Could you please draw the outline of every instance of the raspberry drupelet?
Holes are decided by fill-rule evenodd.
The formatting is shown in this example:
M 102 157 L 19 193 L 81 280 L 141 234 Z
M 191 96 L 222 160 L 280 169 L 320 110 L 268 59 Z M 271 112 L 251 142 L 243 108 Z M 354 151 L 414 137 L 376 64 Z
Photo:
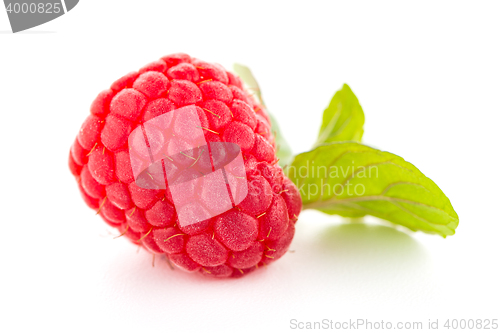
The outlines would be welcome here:
M 70 150 L 69 167 L 76 180 L 85 203 L 99 214 L 106 223 L 118 230 L 121 235 L 155 255 L 164 255 L 172 263 L 183 270 L 213 277 L 239 277 L 280 258 L 287 252 L 294 235 L 295 227 L 302 205 L 298 189 L 283 173 L 276 156 L 276 147 L 269 118 L 264 108 L 246 91 L 240 78 L 216 64 L 204 62 L 181 53 L 166 56 L 120 78 L 99 94 L 91 105 L 90 114 L 84 122 Z M 129 135 L 138 127 L 150 120 L 186 106 L 195 106 L 206 142 L 228 142 L 237 144 L 241 150 L 248 184 L 248 195 L 231 209 L 209 219 L 183 226 L 180 222 L 169 189 L 150 189 L 139 186 L 135 181 L 129 153 Z

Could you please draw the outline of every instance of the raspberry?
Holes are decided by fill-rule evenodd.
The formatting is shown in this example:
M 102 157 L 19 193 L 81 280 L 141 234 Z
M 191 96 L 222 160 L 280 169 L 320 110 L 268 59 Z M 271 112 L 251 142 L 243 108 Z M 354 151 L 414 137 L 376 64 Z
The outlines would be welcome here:
M 263 239 L 275 240 L 280 238 L 284 234 L 287 229 L 289 225 L 289 219 L 286 204 L 283 198 L 279 195 L 275 195 L 271 204 L 265 215 L 261 216 L 260 227 L 260 231 L 259 236 Z
M 276 260 L 286 253 L 293 238 L 297 221 L 302 205 L 298 189 L 283 173 L 277 163 L 276 148 L 268 116 L 264 108 L 244 89 L 241 79 L 218 65 L 192 58 L 185 54 L 179 53 L 166 56 L 120 78 L 99 94 L 91 105 L 90 111 L 70 149 L 69 165 L 85 203 L 99 214 L 105 222 L 133 243 L 141 245 L 151 253 L 164 256 L 173 264 L 185 271 L 196 272 L 208 277 L 240 277 Z M 135 174 L 134 167 L 144 159 L 149 161 L 162 152 L 164 146 L 169 153 L 145 168 L 149 177 Z M 177 109 L 197 115 L 195 123 L 180 119 Z M 232 162 L 235 156 L 242 156 L 241 167 Z M 208 216 L 192 223 L 186 223 L 186 219 Z M 204 147 L 193 143 L 201 138 L 207 143 Z M 160 130 L 171 127 L 171 137 Z M 170 163 L 167 156 L 175 156 L 176 163 Z M 223 178 L 217 178 L 222 169 L 226 170 Z M 154 182 L 161 176 L 163 187 Z M 224 193 L 231 193 L 231 198 L 224 197 Z M 224 179 L 225 184 L 217 181 Z
M 109 201 L 114 205 L 119 208 L 123 210 L 127 210 L 135 206 L 131 198 L 130 192 L 128 191 L 128 187 L 124 184 L 116 182 L 107 186 L 106 187 L 106 195 Z
M 264 177 L 260 176 L 253 177 L 250 182 L 251 188 L 245 199 L 240 203 L 239 207 L 243 209 L 244 212 L 252 216 L 256 216 L 266 212 L 271 204 L 272 200 L 272 190 L 270 184 Z
M 195 235 L 190 237 L 186 244 L 186 252 L 193 260 L 201 265 L 206 266 L 217 266 L 223 264 L 227 259 L 229 251 L 212 235 L 208 233 L 202 233 L 204 234 Z
M 142 210 L 136 207 L 133 208 L 125 212 L 127 221 L 127 226 L 134 231 L 138 232 L 139 233 L 147 233 L 152 227 L 148 222 L 144 216 L 144 214 Z
M 94 153 L 89 155 L 88 166 L 89 171 L 94 179 L 99 183 L 103 185 L 108 185 L 113 183 L 116 181 L 114 163 L 114 156 L 108 151 L 104 147 L 97 145 Z
M 173 220 L 175 213 L 175 207 L 166 200 L 159 200 L 153 207 L 145 212 L 145 217 L 149 223 L 156 227 L 166 227 L 172 225 L 174 221 Z
M 186 235 L 180 234 L 176 228 L 166 228 L 164 229 L 157 229 L 153 231 L 153 235 L 158 247 L 168 254 L 173 254 L 182 252 L 185 246 L 186 240 Z
M 255 139 L 255 135 L 251 128 L 244 124 L 236 121 L 233 121 L 226 127 L 222 137 L 223 141 L 228 142 L 233 142 L 239 145 L 244 152 L 251 150 L 254 145 Z
M 127 120 L 118 117 L 110 114 L 104 120 L 105 124 L 102 130 L 100 138 L 103 145 L 111 151 L 116 152 L 120 150 L 120 148 L 124 149 L 127 142 L 128 136 L 131 133 L 133 124 Z
M 238 269 L 243 269 L 252 267 L 256 265 L 261 261 L 264 251 L 264 247 L 261 242 L 255 242 L 245 250 L 242 251 L 232 252 L 232 256 L 231 254 L 228 261 L 231 266 Z
M 251 216 L 241 212 L 231 210 L 217 218 L 214 224 L 214 232 L 218 239 L 229 249 L 235 251 L 241 251 L 247 249 L 257 238 L 259 225 L 257 219 Z
M 94 115 L 90 115 L 85 121 L 82 126 L 79 134 L 78 135 L 78 140 L 80 144 L 83 148 L 88 150 L 92 149 L 97 142 L 98 142 L 99 136 L 101 129 L 101 119 Z

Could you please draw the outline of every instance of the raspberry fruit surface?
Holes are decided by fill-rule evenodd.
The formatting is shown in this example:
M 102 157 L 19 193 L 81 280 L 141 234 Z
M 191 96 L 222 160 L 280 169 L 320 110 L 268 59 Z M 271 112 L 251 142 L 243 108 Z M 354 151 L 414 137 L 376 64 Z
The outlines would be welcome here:
M 99 214 L 105 222 L 119 231 L 121 235 L 155 255 L 163 255 L 176 266 L 186 271 L 213 277 L 239 277 L 278 259 L 286 253 L 294 236 L 295 226 L 302 204 L 298 189 L 283 173 L 277 163 L 276 148 L 269 118 L 264 108 L 245 89 L 240 78 L 216 64 L 209 63 L 179 53 L 166 56 L 145 66 L 137 72 L 131 72 L 111 84 L 110 88 L 99 93 L 90 108 L 90 114 L 84 122 L 70 150 L 69 165 L 85 203 Z M 187 106 L 195 106 L 206 142 L 228 142 L 237 144 L 243 157 L 248 193 L 244 199 L 230 209 L 214 217 L 188 225 L 181 225 L 169 188 L 164 189 L 146 188 L 137 185 L 132 168 L 129 148 L 129 137 L 134 130 L 150 120 Z M 204 194 L 186 187 L 185 196 L 196 196 L 202 201 Z M 175 124 L 183 134 L 190 130 L 188 124 Z M 193 158 L 185 154 L 185 163 L 191 163 Z M 218 152 L 212 150 L 209 157 L 213 160 Z M 193 206 L 192 211 L 200 208 Z

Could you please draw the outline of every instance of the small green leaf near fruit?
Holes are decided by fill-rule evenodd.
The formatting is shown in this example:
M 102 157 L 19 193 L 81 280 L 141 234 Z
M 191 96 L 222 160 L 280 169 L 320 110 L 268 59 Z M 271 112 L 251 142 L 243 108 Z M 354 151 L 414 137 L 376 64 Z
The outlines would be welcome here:
M 315 209 L 328 214 L 335 214 L 347 217 L 358 217 L 370 215 L 404 226 L 413 231 L 418 230 L 443 236 L 453 235 L 458 224 L 458 217 L 449 200 L 434 182 L 421 173 L 415 166 L 396 155 L 378 150 L 356 142 L 338 142 L 322 145 L 308 152 L 297 155 L 291 165 L 286 170 L 287 176 L 298 186 L 303 202 L 303 209 Z
M 328 107 L 324 110 L 322 123 L 315 146 L 325 143 L 343 141 L 361 141 L 364 132 L 363 127 L 365 120 L 363 110 L 357 98 L 347 84 L 344 84 L 341 90 L 337 91 L 333 97 Z

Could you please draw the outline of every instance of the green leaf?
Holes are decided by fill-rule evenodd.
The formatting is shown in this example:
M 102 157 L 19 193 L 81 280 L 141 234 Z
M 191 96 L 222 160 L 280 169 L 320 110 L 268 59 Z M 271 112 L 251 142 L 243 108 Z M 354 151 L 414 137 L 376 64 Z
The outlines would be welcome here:
M 283 136 L 278 125 L 276 118 L 265 108 L 271 120 L 271 129 L 275 137 L 277 148 L 276 154 L 279 159 L 279 166 L 284 167 L 290 163 L 293 155 L 290 147 L 286 140 Z M 239 75 L 249 90 L 256 95 L 261 105 L 265 106 L 260 88 L 256 80 L 251 71 L 247 66 L 235 63 L 233 66 L 235 73 Z
M 297 155 L 290 167 L 286 169 L 286 174 L 299 188 L 303 202 L 303 209 L 314 209 L 330 214 L 335 214 L 347 217 L 358 217 L 370 215 L 404 226 L 414 231 L 419 230 L 428 233 L 438 234 L 444 237 L 454 234 L 459 220 L 449 200 L 434 182 L 421 173 L 415 166 L 396 155 L 382 151 L 354 142 L 341 142 L 322 145 L 310 151 Z
M 263 106 L 265 105 L 263 100 L 262 97 L 261 91 L 257 81 L 256 80 L 251 71 L 247 66 L 240 64 L 236 63 L 232 66 L 235 72 L 243 81 L 249 90 L 256 95 L 259 101 Z
M 275 117 L 268 111 L 268 114 L 271 120 L 271 129 L 274 134 L 277 146 L 277 150 L 276 154 L 279 159 L 279 165 L 283 168 L 291 163 L 293 156 L 292 150 L 286 140 L 281 133 L 278 123 Z
M 357 98 L 346 83 L 341 90 L 337 91 L 333 97 L 328 107 L 324 110 L 323 119 L 317 141 L 315 147 L 325 143 L 341 141 L 361 141 L 364 132 L 363 127 L 365 119 L 363 111 Z

